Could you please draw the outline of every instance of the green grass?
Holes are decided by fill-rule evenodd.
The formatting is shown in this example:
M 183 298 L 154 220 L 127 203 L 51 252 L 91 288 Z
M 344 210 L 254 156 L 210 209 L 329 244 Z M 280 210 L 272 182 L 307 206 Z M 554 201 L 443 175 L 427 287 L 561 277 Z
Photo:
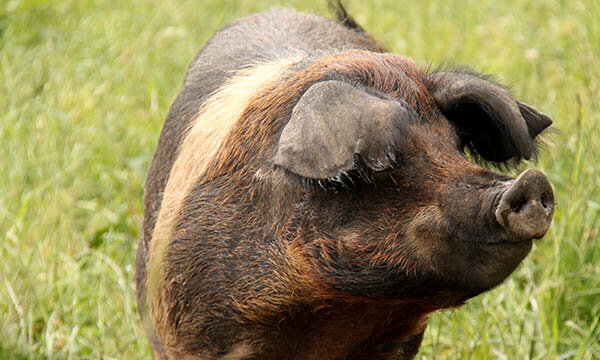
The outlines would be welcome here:
M 232 19 L 279 4 L 274 1 L 150 1 L 4 0 L 0 5 L 0 359 L 128 359 L 147 358 L 152 354 L 137 316 L 134 292 L 134 257 L 141 222 L 144 179 L 162 123 L 183 79 L 187 66 L 203 43 L 220 27 Z M 537 166 L 545 171 L 555 187 L 558 202 L 554 226 L 510 279 L 498 288 L 471 301 L 461 309 L 433 314 L 418 359 L 600 359 L 600 136 L 597 130 L 600 126 L 600 3 L 596 0 L 427 1 L 419 2 L 384 0 L 365 2 L 347 0 L 347 7 L 356 19 L 392 50 L 434 66 L 445 60 L 499 75 L 517 96 L 553 116 L 558 132 L 551 136 Z M 326 1 L 297 1 L 283 3 L 301 10 L 327 14 Z

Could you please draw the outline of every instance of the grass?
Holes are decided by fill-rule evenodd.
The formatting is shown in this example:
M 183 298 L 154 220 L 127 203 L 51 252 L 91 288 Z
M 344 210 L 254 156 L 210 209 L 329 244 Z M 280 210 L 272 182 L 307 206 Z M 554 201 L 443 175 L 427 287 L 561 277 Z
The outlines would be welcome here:
M 137 315 L 134 292 L 134 257 L 142 215 L 142 200 L 145 175 L 165 116 L 181 85 L 188 64 L 208 37 L 230 20 L 277 5 L 276 1 L 148 1 L 7 0 L 0 3 L 0 268 L 0 359 L 145 359 L 152 355 Z M 545 171 L 555 187 L 558 205 L 552 230 L 513 275 L 500 287 L 471 301 L 460 310 L 440 312 L 433 316 L 418 359 L 600 359 L 600 136 L 597 131 L 600 126 L 600 3 L 595 0 L 545 0 L 404 2 L 388 0 L 365 2 L 346 0 L 347 8 L 360 22 L 393 51 L 413 57 L 418 63 L 436 65 L 445 60 L 495 74 L 511 86 L 515 95 L 553 116 L 558 132 L 551 136 L 537 166 Z M 284 1 L 283 5 L 327 15 L 326 2 Z

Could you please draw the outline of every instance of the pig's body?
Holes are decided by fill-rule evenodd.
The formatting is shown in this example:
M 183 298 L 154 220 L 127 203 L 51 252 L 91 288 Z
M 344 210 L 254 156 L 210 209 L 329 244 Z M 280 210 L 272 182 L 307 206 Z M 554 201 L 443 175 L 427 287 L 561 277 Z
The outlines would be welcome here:
M 532 238 L 544 235 L 551 218 L 551 189 L 539 171 L 525 173 L 516 182 L 472 164 L 460 152 L 466 146 L 486 160 L 501 163 L 531 157 L 535 152 L 534 137 L 551 123 L 549 119 L 478 76 L 462 73 L 423 74 L 409 59 L 388 53 L 349 18 L 341 23 L 288 10 L 275 10 L 234 22 L 211 38 L 190 67 L 183 88 L 167 117 L 148 176 L 144 203 L 145 215 L 137 262 L 137 285 L 140 313 L 158 359 L 411 359 L 417 352 L 430 311 L 457 305 L 503 281 L 529 251 Z

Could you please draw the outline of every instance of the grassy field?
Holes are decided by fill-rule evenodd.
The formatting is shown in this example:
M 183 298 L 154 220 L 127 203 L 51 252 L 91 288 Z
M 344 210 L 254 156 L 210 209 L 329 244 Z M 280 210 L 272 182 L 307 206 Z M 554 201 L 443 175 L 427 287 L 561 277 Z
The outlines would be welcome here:
M 162 123 L 183 79 L 186 68 L 204 42 L 219 28 L 234 18 L 279 5 L 328 15 L 326 1 L 250 1 L 166 0 L 162 1 L 2 0 L 0 10 L 0 359 L 146 359 L 152 355 L 137 314 L 134 293 L 134 261 L 142 214 L 143 183 Z M 555 187 L 558 205 L 552 230 L 504 285 L 473 300 L 460 310 L 439 312 L 432 317 L 418 359 L 600 359 L 600 70 L 600 0 L 495 1 L 457 0 L 420 2 L 380 0 L 370 2 L 347 0 L 347 7 L 360 23 L 393 51 L 413 57 L 419 64 L 464 63 L 484 72 L 498 74 L 502 81 L 511 85 L 515 95 L 554 117 L 556 132 L 547 138 L 547 145 L 538 164 L 526 164 L 545 170 Z

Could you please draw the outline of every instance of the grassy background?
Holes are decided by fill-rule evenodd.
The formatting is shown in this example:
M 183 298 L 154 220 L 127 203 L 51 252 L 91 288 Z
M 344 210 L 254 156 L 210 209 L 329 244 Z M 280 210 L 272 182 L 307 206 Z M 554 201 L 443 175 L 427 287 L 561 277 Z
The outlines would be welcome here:
M 182 83 L 186 68 L 202 44 L 221 26 L 235 18 L 280 4 L 269 0 L 238 1 L 174 0 L 155 1 L 1 0 L 0 13 L 0 359 L 138 359 L 152 356 L 137 315 L 134 294 L 134 258 L 141 220 L 144 179 L 163 120 Z M 438 65 L 442 60 L 469 65 L 484 72 L 500 74 L 500 79 L 512 86 L 515 95 L 551 115 L 559 132 L 552 136 L 537 166 L 545 171 L 556 188 L 558 206 L 552 230 L 504 285 L 473 300 L 460 310 L 440 312 L 433 316 L 418 359 L 600 359 L 600 136 L 597 129 L 600 125 L 600 2 L 596 0 L 499 1 L 457 0 L 416 2 L 385 0 L 366 2 L 347 0 L 347 7 L 356 19 L 393 51 L 413 57 L 418 63 Z M 327 15 L 326 1 L 284 1 L 283 5 Z

